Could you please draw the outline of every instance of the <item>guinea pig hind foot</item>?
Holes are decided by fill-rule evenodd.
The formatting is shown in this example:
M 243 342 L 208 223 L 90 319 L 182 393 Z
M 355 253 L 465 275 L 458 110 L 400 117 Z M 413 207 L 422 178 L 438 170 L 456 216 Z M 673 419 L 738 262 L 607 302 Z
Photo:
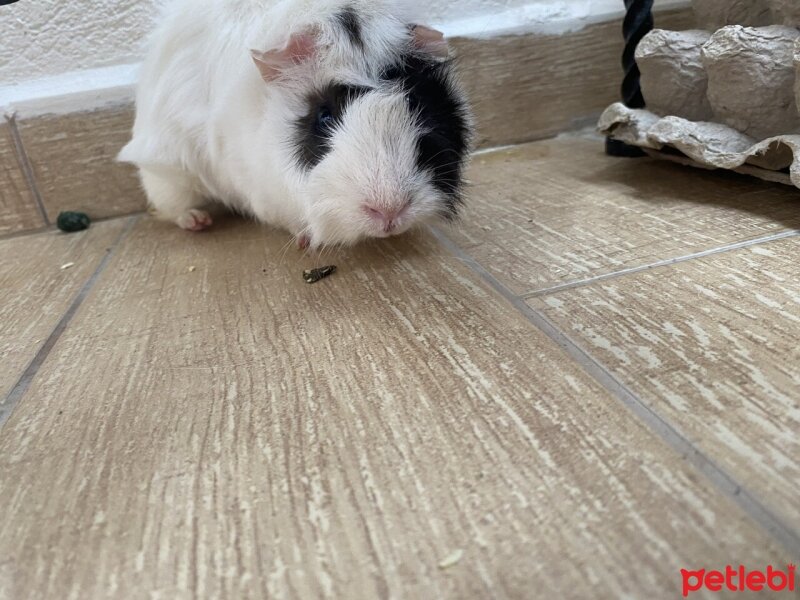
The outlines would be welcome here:
M 207 229 L 213 224 L 213 220 L 211 216 L 207 211 L 196 209 L 191 209 L 176 218 L 175 222 L 180 228 L 188 231 L 197 232 L 203 231 Z
M 205 230 L 213 224 L 213 220 L 208 212 L 199 208 L 206 203 L 204 199 L 197 191 L 197 182 L 190 174 L 177 171 L 166 173 L 146 168 L 141 168 L 141 180 L 149 201 L 153 213 L 159 219 L 173 222 L 182 229 L 196 232 Z

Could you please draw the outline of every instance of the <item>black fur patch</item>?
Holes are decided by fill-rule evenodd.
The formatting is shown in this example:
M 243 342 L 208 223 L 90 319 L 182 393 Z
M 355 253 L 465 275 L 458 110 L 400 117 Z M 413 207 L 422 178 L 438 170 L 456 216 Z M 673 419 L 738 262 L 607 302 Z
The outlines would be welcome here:
M 348 105 L 355 99 L 368 92 L 369 88 L 334 83 L 308 97 L 309 113 L 297 121 L 296 156 L 301 165 L 307 169 L 315 167 L 331 150 L 330 144 L 332 135 L 336 128 L 340 124 Z
M 443 217 L 453 218 L 457 215 L 462 202 L 463 174 L 465 158 L 469 148 L 471 133 L 465 104 L 454 92 L 448 80 L 453 66 L 449 61 L 441 62 L 420 54 L 409 54 L 384 72 L 383 79 L 400 84 L 405 91 L 410 109 L 416 115 L 425 133 L 419 138 L 417 161 L 418 167 L 431 173 L 434 186 L 447 198 Z
M 338 14 L 336 18 L 345 31 L 352 44 L 356 47 L 363 50 L 364 46 L 364 42 L 362 34 L 362 26 L 360 18 L 354 9 L 350 7 Z

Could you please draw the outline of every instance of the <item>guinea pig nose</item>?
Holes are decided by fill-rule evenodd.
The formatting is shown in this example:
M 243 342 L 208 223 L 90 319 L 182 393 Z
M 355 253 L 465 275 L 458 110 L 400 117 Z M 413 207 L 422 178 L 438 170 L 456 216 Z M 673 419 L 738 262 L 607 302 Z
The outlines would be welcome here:
M 409 207 L 408 202 L 402 206 L 389 208 L 376 206 L 369 204 L 364 204 L 364 211 L 372 220 L 377 221 L 385 233 L 389 233 L 396 229 L 398 222 L 407 211 Z

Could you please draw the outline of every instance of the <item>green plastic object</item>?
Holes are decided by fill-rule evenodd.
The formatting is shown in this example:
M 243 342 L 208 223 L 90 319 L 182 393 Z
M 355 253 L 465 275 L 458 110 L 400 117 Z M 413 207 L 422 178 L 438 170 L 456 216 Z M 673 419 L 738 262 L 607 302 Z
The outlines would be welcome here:
M 60 213 L 57 219 L 57 227 L 62 231 L 68 233 L 83 231 L 89 228 L 91 224 L 91 219 L 85 213 L 68 211 Z

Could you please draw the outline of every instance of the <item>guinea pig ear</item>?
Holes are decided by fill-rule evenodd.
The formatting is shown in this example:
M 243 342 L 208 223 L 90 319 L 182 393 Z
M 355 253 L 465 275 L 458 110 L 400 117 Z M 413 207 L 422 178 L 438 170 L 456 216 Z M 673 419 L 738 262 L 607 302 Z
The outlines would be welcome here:
M 422 25 L 413 25 L 411 29 L 414 39 L 414 44 L 417 49 L 440 58 L 445 58 L 449 57 L 449 46 L 442 32 Z
M 316 53 L 316 36 L 312 33 L 305 32 L 292 35 L 284 48 L 264 51 L 251 50 L 251 55 L 265 82 L 271 82 L 281 76 L 286 70 L 311 58 Z

